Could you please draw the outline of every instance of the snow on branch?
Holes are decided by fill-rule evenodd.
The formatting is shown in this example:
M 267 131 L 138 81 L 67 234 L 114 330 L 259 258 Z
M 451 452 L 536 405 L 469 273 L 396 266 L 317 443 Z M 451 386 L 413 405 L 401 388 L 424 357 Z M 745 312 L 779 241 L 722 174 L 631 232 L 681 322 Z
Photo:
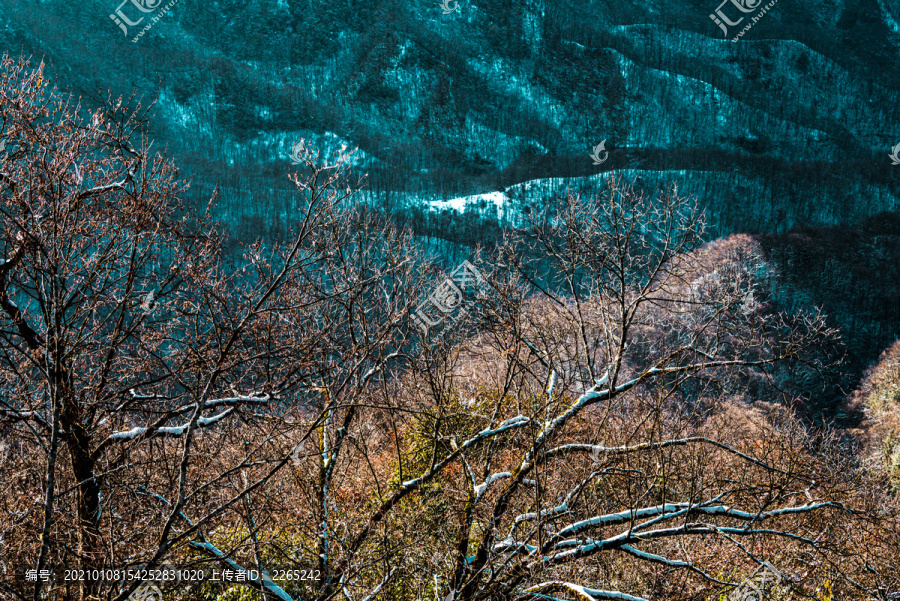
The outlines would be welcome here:
M 244 571 L 247 575 L 247 579 L 266 593 L 270 594 L 281 601 L 295 601 L 290 595 L 269 578 L 264 575 L 261 577 L 252 576 L 253 572 L 247 570 L 238 564 L 215 546 L 208 542 L 190 541 L 191 546 L 212 556 L 224 563 L 234 570 Z
M 581 539 L 570 539 L 555 545 L 556 553 L 541 558 L 540 562 L 545 563 L 558 564 L 607 550 L 620 549 L 624 546 L 648 540 L 689 535 L 706 535 L 713 534 L 741 536 L 769 535 L 792 539 L 808 545 L 816 545 L 814 541 L 786 531 L 765 528 L 737 527 L 729 527 L 703 523 L 687 523 L 676 527 L 638 532 L 634 528 L 602 540 L 592 539 L 586 542 Z M 811 511 L 826 506 L 838 506 L 832 502 L 802 506 L 803 511 Z M 747 515 L 763 518 L 764 513 Z M 789 508 L 797 510 L 802 508 Z M 564 551 L 558 550 L 565 547 Z
M 373 601 L 378 594 L 382 589 L 388 582 L 392 577 L 398 568 L 394 566 L 385 577 L 376 587 L 369 595 L 362 599 L 362 601 Z
M 185 434 L 190 424 L 185 424 L 181 426 L 159 427 L 160 428 L 149 427 L 135 427 L 130 430 L 117 432 L 110 435 L 106 440 L 115 441 L 123 441 L 134 440 L 140 437 L 150 438 L 151 437 L 179 437 Z M 200 417 L 196 425 L 200 428 L 208 427 L 222 420 L 233 412 L 235 408 L 231 407 L 221 413 L 210 417 Z
M 729 585 L 730 583 L 714 577 L 697 567 L 690 562 L 666 558 L 659 555 L 640 550 L 630 545 L 622 545 L 618 549 L 643 560 L 671 567 L 676 567 L 687 568 L 694 572 L 700 574 L 703 578 L 721 585 Z
M 187 413 L 197 408 L 195 404 L 185 404 L 174 409 L 167 413 L 150 426 L 144 427 L 136 427 L 129 430 L 116 432 L 107 437 L 94 453 L 97 457 L 104 451 L 107 446 L 113 443 L 125 441 L 133 441 L 139 438 L 164 437 L 179 437 L 184 435 L 188 428 L 189 424 L 178 426 L 164 426 L 164 424 L 173 418 Z M 225 411 L 214 416 L 208 417 L 201 417 L 198 421 L 198 427 L 203 428 L 213 425 L 231 414 L 237 406 L 249 404 L 264 405 L 274 398 L 271 394 L 250 393 L 249 395 L 238 395 L 207 400 L 203 403 L 202 410 L 217 407 L 229 407 Z M 131 388 L 130 393 L 133 399 L 140 400 L 161 399 L 165 398 L 157 395 L 141 395 Z
M 384 357 L 382 361 L 377 365 L 371 368 L 363 375 L 361 379 L 361 383 L 367 382 L 370 378 L 383 370 L 388 360 L 400 355 L 400 351 L 396 351 L 391 353 Z
M 133 180 L 136 168 L 136 167 L 127 173 L 126 176 L 119 181 L 111 183 L 106 185 L 98 186 L 92 188 L 81 192 L 76 196 L 75 201 L 79 202 L 84 199 L 115 190 L 125 190 L 125 186 Z
M 445 459 L 438 463 L 431 469 L 420 477 L 406 481 L 401 484 L 401 489 L 406 490 L 410 490 L 418 486 L 438 473 L 448 464 L 454 460 L 466 449 L 484 440 L 513 429 L 522 427 L 532 422 L 529 418 L 521 415 L 509 419 L 503 422 L 493 429 L 489 428 L 481 431 L 471 438 L 467 440 Z
M 246 404 L 266 405 L 273 397 L 269 394 L 250 393 L 249 395 L 238 395 L 208 400 L 203 403 L 203 409 L 224 406 L 234 406 Z M 170 416 L 181 415 L 189 412 L 196 408 L 196 403 L 190 403 L 179 406 L 171 412 Z M 133 398 L 137 400 L 160 400 L 166 398 L 156 395 L 139 395 L 133 389 L 130 391 Z
M 602 541 L 598 544 L 609 547 L 628 538 L 632 538 L 632 533 L 637 533 L 660 521 L 683 516 L 687 514 L 702 514 L 714 516 L 723 516 L 751 522 L 762 521 L 786 515 L 811 512 L 828 507 L 844 509 L 841 504 L 833 502 L 811 503 L 800 506 L 790 507 L 763 512 L 750 512 L 733 509 L 724 505 L 704 506 L 685 503 L 673 503 L 638 509 L 632 509 L 590 518 L 576 522 L 562 529 L 554 535 L 551 540 L 557 540 L 575 535 L 589 528 L 605 525 L 627 523 L 637 519 L 652 517 L 658 518 L 630 528 L 629 531 Z M 682 532 L 680 528 L 641 532 L 640 537 L 658 537 L 662 535 L 671 535 Z M 746 529 L 719 527 L 719 531 L 741 533 Z M 569 546 L 566 541 L 557 544 L 556 547 Z
M 581 492 L 587 484 L 600 474 L 607 473 L 607 470 L 598 470 L 593 472 L 586 478 L 581 481 L 568 493 L 563 501 L 555 507 L 540 511 L 540 519 L 561 514 L 569 511 L 574 500 Z M 529 512 L 517 516 L 509 531 L 507 541 L 512 540 L 513 535 L 520 524 L 526 521 L 538 519 L 539 515 L 535 512 Z
M 527 588 L 517 595 L 526 599 L 541 596 L 545 593 L 557 591 L 564 591 L 575 595 L 576 599 L 580 601 L 598 601 L 602 599 L 607 599 L 625 601 L 648 601 L 647 599 L 630 595 L 616 591 L 608 591 L 588 588 L 577 584 L 563 581 L 549 581 Z
M 25 411 L 0 407 L 0 418 L 5 418 L 17 421 L 34 421 L 44 426 L 49 428 L 48 423 L 40 413 L 36 411 Z
M 509 472 L 500 472 L 502 473 L 497 473 L 490 476 L 481 484 L 474 487 L 475 497 L 475 501 L 479 500 L 487 489 L 492 483 L 501 479 L 510 478 L 512 474 Z
M 576 522 L 564 528 L 553 536 L 558 539 L 571 536 L 585 529 L 596 526 L 611 524 L 616 524 L 625 523 L 635 519 L 641 519 L 647 517 L 652 517 L 668 513 L 675 515 L 682 509 L 690 505 L 687 503 L 670 503 L 662 505 L 638 509 L 632 509 L 619 512 L 590 518 Z
M 367 538 L 375 525 L 381 521 L 393 507 L 397 505 L 402 499 L 415 490 L 421 485 L 429 481 L 442 471 L 447 465 L 454 461 L 468 448 L 504 432 L 523 427 L 534 422 L 522 414 L 504 421 L 495 428 L 482 430 L 459 446 L 449 455 L 418 477 L 413 479 L 402 482 L 398 490 L 377 509 L 368 522 L 347 546 L 349 556 L 343 560 L 345 566 L 349 564 L 349 560 Z

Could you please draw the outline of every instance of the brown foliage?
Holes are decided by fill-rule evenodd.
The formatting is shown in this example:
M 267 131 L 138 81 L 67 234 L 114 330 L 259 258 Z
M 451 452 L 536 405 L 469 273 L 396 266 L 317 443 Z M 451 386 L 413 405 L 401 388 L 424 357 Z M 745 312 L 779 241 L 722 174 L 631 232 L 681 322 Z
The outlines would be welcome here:
M 747 405 L 740 389 L 753 382 L 778 383 L 783 365 L 827 369 L 819 351 L 835 337 L 820 315 L 781 316 L 770 309 L 756 276 L 758 256 L 745 238 L 701 246 L 703 216 L 672 189 L 649 197 L 614 179 L 599 198 L 572 197 L 511 235 L 494 258 L 487 290 L 443 339 L 412 334 L 407 320 L 414 301 L 437 272 L 421 269 L 409 236 L 375 215 L 340 207 L 353 196 L 346 152 L 326 159 L 308 150 L 293 180 L 299 195 L 288 241 L 249 244 L 237 265 L 226 265 L 215 225 L 183 217 L 174 166 L 140 137 L 146 120 L 131 102 L 116 101 L 87 116 L 67 98 L 40 87 L 40 71 L 5 59 L 2 66 L 3 138 L 12 150 L 0 163 L 0 254 L 0 424 L 6 445 L 0 530 L 3 563 L 40 569 L 153 566 L 161 564 L 314 569 L 320 580 L 290 584 L 260 578 L 246 584 L 270 599 L 415 599 L 438 596 L 459 599 L 614 598 L 697 599 L 727 591 L 766 559 L 786 573 L 786 594 L 811 594 L 828 578 L 842 598 L 883 598 L 897 588 L 895 511 L 827 436 L 814 435 L 781 403 Z M 17 599 L 126 599 L 138 581 L 27 582 L 17 573 L 1 590 Z M 213 594 L 190 586 L 177 594 L 187 599 Z

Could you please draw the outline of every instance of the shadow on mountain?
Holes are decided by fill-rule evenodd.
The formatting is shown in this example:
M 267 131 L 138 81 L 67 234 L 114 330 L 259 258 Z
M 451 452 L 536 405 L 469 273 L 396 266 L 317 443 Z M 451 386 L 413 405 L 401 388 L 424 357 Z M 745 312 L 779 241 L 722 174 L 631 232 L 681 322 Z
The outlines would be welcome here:
M 900 337 L 900 212 L 886 212 L 864 219 L 853 227 L 815 227 L 797 228 L 781 235 L 762 235 L 758 238 L 770 265 L 778 274 L 772 285 L 772 293 L 780 309 L 791 311 L 808 310 L 818 307 L 827 315 L 832 324 L 840 329 L 846 346 L 846 360 L 840 385 L 828 390 L 813 405 L 816 419 L 831 419 L 851 425 L 861 416 L 844 412 L 840 404 L 847 392 L 858 385 L 865 369 L 874 363 L 885 349 Z

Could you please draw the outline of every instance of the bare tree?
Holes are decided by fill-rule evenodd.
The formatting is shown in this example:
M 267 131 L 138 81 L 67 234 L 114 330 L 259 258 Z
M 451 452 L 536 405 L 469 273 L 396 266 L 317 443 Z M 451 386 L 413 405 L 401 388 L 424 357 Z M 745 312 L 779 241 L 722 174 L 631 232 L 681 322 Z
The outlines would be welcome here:
M 354 195 L 349 152 L 326 157 L 307 149 L 293 178 L 298 198 L 285 241 L 250 244 L 232 264 L 222 255 L 222 237 L 207 214 L 194 220 L 178 202 L 185 185 L 143 136 L 147 111 L 132 101 L 111 101 L 91 114 L 45 87 L 40 70 L 4 58 L 0 88 L 5 155 L 0 156 L 0 245 L 0 422 L 4 440 L 3 563 L 54 571 L 53 582 L 4 581 L 3 592 L 18 598 L 127 599 L 142 583 L 127 576 L 59 581 L 65 568 L 193 566 L 253 571 L 240 580 L 265 600 L 486 599 L 609 599 L 692 598 L 729 589 L 767 560 L 784 572 L 786 586 L 807 592 L 826 571 L 860 598 L 890 590 L 890 562 L 876 562 L 877 586 L 839 560 L 849 536 L 851 485 L 815 456 L 821 446 L 786 408 L 773 403 L 763 412 L 739 402 L 742 389 L 777 398 L 781 366 L 821 371 L 820 349 L 834 337 L 820 315 L 787 318 L 767 307 L 755 280 L 758 258 L 738 247 L 701 245 L 702 215 L 672 189 L 648 197 L 616 181 L 599 197 L 572 197 L 510 235 L 488 271 L 490 285 L 443 336 L 415 330 L 409 313 L 433 286 L 449 291 L 438 269 L 424 268 L 410 237 L 378 215 L 344 206 Z M 864 544 L 895 540 L 870 523 Z M 190 583 L 181 582 L 182 598 L 211 594 Z
M 132 101 L 115 101 L 88 115 L 69 99 L 48 90 L 39 69 L 4 58 L 0 85 L 3 125 L 0 135 L 8 151 L 0 167 L 3 260 L 0 271 L 0 414 L 7 440 L 14 441 L 27 479 L 16 484 L 24 502 L 41 472 L 41 511 L 22 502 L 14 510 L 23 541 L 20 554 L 6 556 L 38 571 L 157 565 L 188 545 L 224 562 L 227 554 L 208 542 L 203 534 L 218 521 L 252 517 L 251 494 L 261 492 L 289 460 L 290 447 L 341 418 L 344 427 L 329 444 L 322 435 L 322 486 L 332 478 L 330 455 L 353 418 L 352 409 L 338 417 L 335 408 L 387 367 L 404 345 L 408 307 L 403 304 L 415 278 L 406 236 L 377 217 L 341 208 L 353 191 L 346 151 L 327 158 L 307 149 L 300 171 L 291 176 L 298 189 L 296 213 L 289 216 L 290 239 L 280 244 L 253 243 L 236 265 L 224 263 L 220 236 L 208 218 L 188 219 L 178 199 L 184 189 L 171 162 L 156 154 L 142 136 L 147 112 Z M 54 593 L 83 599 L 124 598 L 141 583 L 135 580 L 93 578 L 55 584 Z M 298 441 L 282 435 L 280 414 L 291 407 L 307 407 L 316 414 Z M 39 579 L 27 594 L 22 583 L 4 586 L 18 598 L 42 598 L 46 585 Z M 320 536 L 322 571 L 328 573 L 328 537 Z M 318 500 L 327 533 L 327 493 Z
M 438 356 L 424 354 L 390 394 L 372 401 L 405 416 L 401 443 L 391 452 L 375 435 L 362 453 L 367 463 L 392 452 L 391 489 L 378 488 L 378 508 L 368 516 L 346 506 L 356 523 L 340 542 L 341 557 L 332 559 L 332 586 L 321 586 L 314 598 L 354 597 L 350 590 L 358 580 L 370 587 L 398 571 L 398 590 L 431 590 L 436 599 L 619 599 L 670 598 L 688 583 L 696 595 L 712 586 L 726 591 L 782 548 L 822 558 L 839 543 L 828 536 L 827 519 L 849 518 L 852 512 L 841 503 L 847 490 L 824 480 L 813 454 L 814 441 L 786 409 L 770 406 L 771 417 L 746 415 L 730 399 L 736 386 L 769 382 L 777 394 L 776 367 L 792 361 L 822 370 L 815 353 L 835 337 L 821 316 L 784 317 L 762 304 L 754 277 L 755 257 L 737 256 L 714 262 L 709 250 L 698 250 L 703 224 L 701 215 L 672 189 L 650 198 L 614 180 L 602 198 L 565 198 L 561 208 L 512 237 L 498 260 L 493 292 L 480 302 L 482 333 Z M 785 585 L 801 585 L 798 570 Z M 738 414 L 738 419 L 716 419 L 717 414 Z M 806 579 L 822 572 L 804 570 Z
M 816 544 L 817 536 L 799 532 L 794 517 L 819 511 L 842 511 L 839 502 L 814 498 L 815 478 L 800 462 L 803 445 L 787 440 L 767 458 L 705 435 L 697 422 L 703 411 L 680 404 L 688 384 L 699 381 L 707 398 L 739 369 L 762 373 L 780 362 L 798 360 L 832 336 L 818 315 L 794 320 L 760 310 L 751 277 L 730 265 L 704 274 L 695 250 L 702 232 L 702 217 L 672 189 L 650 198 L 614 180 L 600 198 L 567 197 L 561 208 L 510 240 L 505 256 L 509 267 L 539 292 L 539 298 L 522 301 L 521 287 L 513 282 L 497 292 L 504 301 L 488 313 L 494 327 L 488 343 L 499 354 L 515 357 L 495 370 L 500 393 L 476 436 L 460 440 L 457 432 L 439 431 L 434 438 L 436 449 L 450 441 L 452 451 L 444 459 L 464 462 L 469 488 L 447 587 L 459 598 L 538 598 L 563 592 L 578 599 L 640 598 L 621 588 L 596 586 L 597 575 L 585 569 L 595 558 L 612 554 L 691 573 L 722 587 L 729 583 L 679 547 L 678 541 L 700 536 L 727 539 L 757 564 L 764 559 L 741 540 L 766 536 Z M 496 444 L 481 443 L 482 437 L 512 436 L 516 451 L 499 454 Z M 716 474 L 716 467 L 727 468 L 729 474 Z

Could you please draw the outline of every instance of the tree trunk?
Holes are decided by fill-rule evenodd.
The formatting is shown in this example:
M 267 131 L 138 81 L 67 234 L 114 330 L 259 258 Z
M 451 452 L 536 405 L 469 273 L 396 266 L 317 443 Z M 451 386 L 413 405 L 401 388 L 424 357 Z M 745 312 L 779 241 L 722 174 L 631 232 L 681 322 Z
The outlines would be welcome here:
M 63 428 L 71 434 L 68 443 L 73 477 L 78 484 L 77 514 L 78 522 L 78 551 L 80 562 L 80 569 L 88 570 L 101 568 L 102 554 L 102 539 L 100 529 L 101 496 L 100 485 L 95 477 L 95 462 L 90 453 L 90 439 L 81 422 L 66 424 L 64 419 Z M 100 580 L 85 578 L 81 583 L 79 597 L 80 601 L 99 600 Z

